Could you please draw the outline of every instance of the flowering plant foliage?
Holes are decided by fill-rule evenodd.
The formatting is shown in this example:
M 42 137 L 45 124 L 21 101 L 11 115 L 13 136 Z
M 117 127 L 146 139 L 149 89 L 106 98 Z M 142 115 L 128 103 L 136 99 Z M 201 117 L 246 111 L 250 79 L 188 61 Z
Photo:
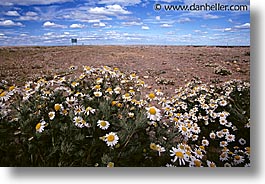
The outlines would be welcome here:
M 117 68 L 112 68 L 105 66 L 98 68 L 84 66 L 84 71 L 76 77 L 55 76 L 51 78 L 41 78 L 28 82 L 22 87 L 11 86 L 3 81 L 0 90 L 0 166 L 84 166 L 129 167 L 136 166 L 141 167 L 176 166 L 197 167 L 250 166 L 250 88 L 249 83 L 235 80 L 229 81 L 219 85 L 209 85 L 203 84 L 199 81 L 191 81 L 185 86 L 175 90 L 175 95 L 171 97 L 165 96 L 161 90 L 148 91 L 145 82 L 134 73 L 123 73 Z

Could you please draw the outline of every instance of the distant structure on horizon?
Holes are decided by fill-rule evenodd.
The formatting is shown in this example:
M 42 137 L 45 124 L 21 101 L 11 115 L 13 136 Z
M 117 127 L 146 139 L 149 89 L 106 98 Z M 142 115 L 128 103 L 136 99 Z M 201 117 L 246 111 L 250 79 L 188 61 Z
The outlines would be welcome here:
M 77 39 L 75 38 L 74 40 L 72 37 L 71 42 L 73 46 L 74 44 L 77 45 Z

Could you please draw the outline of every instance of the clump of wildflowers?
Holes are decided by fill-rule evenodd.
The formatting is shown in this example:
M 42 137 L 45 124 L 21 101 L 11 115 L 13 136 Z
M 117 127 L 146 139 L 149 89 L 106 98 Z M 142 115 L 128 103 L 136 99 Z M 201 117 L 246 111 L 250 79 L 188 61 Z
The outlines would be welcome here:
M 206 85 L 199 81 L 191 81 L 184 86 L 176 89 L 174 96 L 167 96 L 159 89 L 148 91 L 146 83 L 135 73 L 123 73 L 117 68 L 112 68 L 105 66 L 97 68 L 88 66 L 83 66 L 84 72 L 76 76 L 61 77 L 57 75 L 52 78 L 39 78 L 33 81 L 26 82 L 25 86 L 19 87 L 3 82 L 0 89 L 0 143 L 1 151 L 0 166 L 97 166 L 108 167 L 131 166 L 152 167 L 156 166 L 185 167 L 250 167 L 250 87 L 249 83 L 237 80 L 233 80 L 217 85 Z M 71 72 L 75 71 L 78 67 L 70 66 Z

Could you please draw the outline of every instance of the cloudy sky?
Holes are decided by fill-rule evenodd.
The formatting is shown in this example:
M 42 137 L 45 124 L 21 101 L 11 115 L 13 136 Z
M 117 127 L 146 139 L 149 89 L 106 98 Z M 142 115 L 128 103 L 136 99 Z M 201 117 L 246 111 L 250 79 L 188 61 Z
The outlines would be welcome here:
M 0 0 L 0 45 L 4 46 L 9 45 L 71 45 L 71 38 L 77 38 L 79 44 L 102 44 L 106 45 L 111 44 L 120 44 L 124 45 L 131 44 L 180 45 L 250 45 L 250 11 L 249 0 L 162 0 L 158 1 L 154 0 L 97 0 L 93 1 L 89 0 Z M 206 5 L 204 4 L 213 5 L 216 3 L 230 7 L 237 8 L 241 5 L 248 8 L 235 11 L 230 10 L 222 11 L 212 11 L 178 10 L 166 10 L 166 7 L 177 5 L 186 5 L 190 8 L 194 8 L 194 5 Z

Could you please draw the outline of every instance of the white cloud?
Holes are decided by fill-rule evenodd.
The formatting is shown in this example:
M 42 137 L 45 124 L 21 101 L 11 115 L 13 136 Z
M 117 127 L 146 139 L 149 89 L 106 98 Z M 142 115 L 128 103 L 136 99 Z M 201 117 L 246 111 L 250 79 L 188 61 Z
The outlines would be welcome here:
M 139 26 L 143 24 L 142 22 L 132 21 L 128 22 L 122 22 L 121 24 L 124 26 Z
M 168 28 L 172 27 L 172 25 L 165 23 L 159 26 L 163 28 Z
M 216 19 L 220 18 L 220 17 L 216 15 L 210 14 L 206 13 L 208 14 L 204 14 L 203 17 L 205 19 Z
M 25 21 L 34 20 L 39 20 L 38 14 L 36 12 L 28 11 L 30 12 L 26 12 L 26 14 L 22 16 L 19 17 L 19 20 Z
M 73 0 L 1 0 L 0 3 L 0 5 L 8 6 L 21 5 L 47 5 L 57 3 L 71 2 Z
M 28 34 L 22 33 L 20 35 L 21 37 L 25 37 L 29 35 Z
M 187 17 L 183 17 L 179 19 L 178 18 L 177 22 L 180 23 L 190 22 L 191 20 L 191 19 Z
M 23 24 L 19 22 L 15 22 L 11 20 L 3 20 L 5 21 L 0 21 L 0 26 L 22 26 L 20 27 L 25 26 Z
M 92 14 L 104 15 L 115 16 L 129 14 L 130 14 L 132 13 L 128 11 L 123 8 L 119 5 L 115 4 L 116 5 L 108 5 L 105 7 L 94 7 L 89 9 L 88 12 Z
M 35 12 L 29 11 L 28 13 L 27 11 L 25 15 L 28 16 L 35 16 L 39 15 Z
M 225 27 L 224 32 L 228 32 L 232 31 L 232 28 L 226 28 Z
M 236 29 L 249 29 L 250 27 L 250 23 L 245 23 L 245 24 L 234 26 Z
M 161 20 L 160 16 L 156 16 L 155 19 L 159 21 L 160 20 Z
M 149 30 L 150 28 L 147 26 L 142 26 L 141 29 L 145 30 Z
M 84 28 L 86 26 L 82 24 L 73 24 L 69 26 L 71 27 L 69 28 Z
M 128 5 L 133 5 L 140 4 L 141 2 L 141 0 L 101 0 L 97 3 L 100 4 L 120 4 L 125 6 Z
M 43 27 L 48 28 L 66 28 L 67 26 L 54 23 L 55 22 L 53 22 L 48 21 L 44 23 L 43 26 Z
M 96 28 L 101 27 L 105 27 L 107 25 L 105 23 L 101 22 L 97 23 L 95 23 L 91 26 L 94 27 L 98 27 Z
M 5 14 L 5 15 L 10 16 L 20 16 L 18 12 L 16 11 L 7 11 Z
M 233 20 L 230 18 L 229 17 L 228 22 L 233 23 Z

